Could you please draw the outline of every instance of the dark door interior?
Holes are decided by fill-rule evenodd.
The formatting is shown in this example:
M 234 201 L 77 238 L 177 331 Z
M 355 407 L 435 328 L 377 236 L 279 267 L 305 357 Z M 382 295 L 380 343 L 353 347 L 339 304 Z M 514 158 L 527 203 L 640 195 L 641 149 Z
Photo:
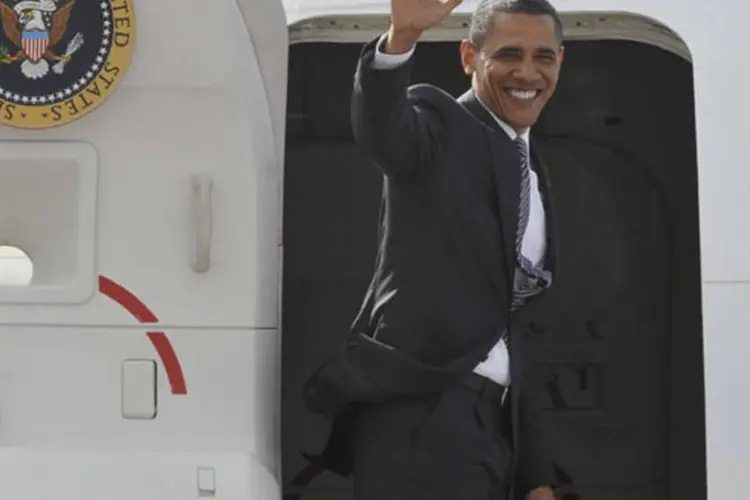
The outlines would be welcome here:
M 659 49 L 632 42 L 569 42 L 559 90 L 535 128 L 550 172 L 561 233 L 561 267 L 556 289 L 520 318 L 535 344 L 537 393 L 556 436 L 552 443 L 564 500 L 701 500 L 706 498 L 698 211 L 692 72 L 690 63 Z M 299 44 L 291 49 L 284 218 L 285 262 L 283 305 L 283 442 L 284 476 L 289 497 L 307 500 L 342 500 L 350 498 L 348 481 L 324 473 L 311 482 L 294 480 L 306 464 L 300 453 L 320 449 L 327 423 L 305 410 L 299 397 L 302 381 L 344 335 L 359 306 L 374 265 L 381 180 L 378 170 L 353 146 L 349 121 L 349 93 L 359 44 Z M 460 70 L 456 43 L 420 44 L 413 81 L 434 83 L 457 96 L 469 84 Z

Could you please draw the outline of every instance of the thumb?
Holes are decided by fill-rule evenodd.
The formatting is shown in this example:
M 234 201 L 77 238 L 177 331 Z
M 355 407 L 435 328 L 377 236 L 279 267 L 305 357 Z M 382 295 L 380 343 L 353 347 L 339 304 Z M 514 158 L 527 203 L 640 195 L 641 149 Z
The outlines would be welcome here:
M 446 7 L 447 7 L 451 10 L 452 10 L 459 6 L 463 1 L 464 0 L 446 0 L 445 3 Z

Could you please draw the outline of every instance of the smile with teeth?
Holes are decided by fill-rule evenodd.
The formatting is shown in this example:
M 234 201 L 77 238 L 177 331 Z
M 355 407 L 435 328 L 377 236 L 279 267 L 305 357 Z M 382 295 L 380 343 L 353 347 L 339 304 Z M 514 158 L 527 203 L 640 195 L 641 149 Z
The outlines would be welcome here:
M 525 100 L 530 100 L 538 96 L 542 92 L 539 90 L 527 90 L 511 88 L 506 90 L 510 95 L 518 99 Z

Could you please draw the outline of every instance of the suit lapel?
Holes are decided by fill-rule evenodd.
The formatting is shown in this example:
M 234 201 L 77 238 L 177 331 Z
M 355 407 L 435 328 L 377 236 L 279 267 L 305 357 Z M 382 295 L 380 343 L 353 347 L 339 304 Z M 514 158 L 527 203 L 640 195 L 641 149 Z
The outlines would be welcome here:
M 515 146 L 508 136 L 500 127 L 497 122 L 477 99 L 474 92 L 470 90 L 459 98 L 459 102 L 476 118 L 488 128 L 491 153 L 492 174 L 496 192 L 496 202 L 498 206 L 502 231 L 506 253 L 509 259 L 507 263 L 509 276 L 513 276 L 515 264 L 517 258 L 515 244 L 519 213 L 520 171 L 517 164 L 519 160 Z

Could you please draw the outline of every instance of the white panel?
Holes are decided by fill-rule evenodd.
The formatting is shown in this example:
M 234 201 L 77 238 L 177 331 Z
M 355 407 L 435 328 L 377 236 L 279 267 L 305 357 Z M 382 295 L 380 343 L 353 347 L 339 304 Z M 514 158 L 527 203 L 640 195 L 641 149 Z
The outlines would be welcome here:
M 121 86 L 98 110 L 73 123 L 50 130 L 34 131 L 0 128 L 0 140 L 24 139 L 91 142 L 100 154 L 99 174 L 97 218 L 96 272 L 121 284 L 141 299 L 164 325 L 247 327 L 276 327 L 278 307 L 278 242 L 280 213 L 280 181 L 283 168 L 278 139 L 285 109 L 279 105 L 273 108 L 279 117 L 272 120 L 268 101 L 285 102 L 286 73 L 276 70 L 276 81 L 265 82 L 257 64 L 255 40 L 260 40 L 265 60 L 279 59 L 283 68 L 288 50 L 283 15 L 268 19 L 265 15 L 282 11 L 276 0 L 264 5 L 252 0 L 252 13 L 264 13 L 264 22 L 255 24 L 250 34 L 238 4 L 232 1 L 166 0 L 158 2 L 135 0 L 136 46 L 131 66 Z M 97 295 L 86 305 L 64 308 L 0 305 L 0 318 L 5 324 L 26 323 L 32 316 L 38 324 L 129 325 L 136 321 L 113 301 Z M 195 174 L 205 174 L 213 180 L 211 215 L 211 267 L 203 274 L 192 269 L 195 246 L 191 180 Z M 201 33 L 205 42 L 186 41 L 184 33 Z M 95 275 L 87 283 L 96 286 Z
M 85 283 L 87 293 L 68 297 L 67 304 L 0 303 L 0 476 L 5 500 L 38 500 L 56 497 L 173 500 L 198 497 L 197 471 L 202 467 L 215 470 L 216 499 L 278 500 L 279 422 L 278 408 L 279 376 L 277 324 L 281 157 L 285 99 L 286 29 L 279 0 L 241 0 L 264 20 L 248 29 L 237 1 L 205 2 L 201 0 L 128 0 L 137 20 L 133 62 L 119 90 L 94 112 L 65 126 L 35 131 L 0 127 L 0 198 L 27 198 L 29 205 L 9 227 L 20 233 L 65 213 L 75 203 L 95 195 L 99 203 L 75 206 L 78 224 L 52 224 L 37 232 L 38 243 L 24 246 L 23 238 L 7 242 L 26 249 L 37 264 L 35 279 L 43 287 Z M 74 197 L 60 180 L 40 177 L 38 185 L 6 186 L 3 158 L 21 149 L 35 155 L 71 150 L 85 142 L 98 160 L 97 178 L 76 174 L 85 196 Z M 210 220 L 210 267 L 202 273 L 192 269 L 196 248 L 192 179 L 197 174 L 212 179 Z M 159 324 L 148 331 L 123 305 L 96 290 L 101 275 L 129 290 L 157 316 Z M 255 55 L 260 49 L 275 71 L 275 80 L 265 80 Z M 76 266 L 68 265 L 69 242 L 88 244 L 88 253 L 78 252 Z M 32 179 L 34 170 L 22 165 L 8 179 Z M 123 295 L 116 298 L 132 309 L 136 299 Z M 60 207 L 45 207 L 55 196 L 65 198 Z M 8 213 L 0 209 L 0 239 Z M 45 261 L 64 270 L 46 272 Z M 155 391 L 158 395 L 158 417 L 144 422 L 156 412 Z M 147 336 L 147 331 L 164 332 L 165 337 Z
M 149 360 L 125 360 L 122 364 L 122 417 L 129 419 L 144 419 L 149 420 L 155 418 L 157 413 L 157 378 L 155 361 Z
M 173 451 L 231 451 L 251 453 L 274 473 L 279 459 L 278 432 L 280 418 L 278 404 L 280 366 L 278 356 L 280 338 L 275 330 L 195 329 L 169 330 L 165 331 L 181 369 L 187 390 L 187 394 L 174 394 L 164 365 L 143 328 L 62 327 L 0 326 L 0 447 L 30 447 L 66 450 Z M 123 358 L 135 360 L 156 359 L 157 366 L 158 417 L 147 422 L 121 418 Z M 191 486 L 195 492 L 195 473 L 191 473 Z

